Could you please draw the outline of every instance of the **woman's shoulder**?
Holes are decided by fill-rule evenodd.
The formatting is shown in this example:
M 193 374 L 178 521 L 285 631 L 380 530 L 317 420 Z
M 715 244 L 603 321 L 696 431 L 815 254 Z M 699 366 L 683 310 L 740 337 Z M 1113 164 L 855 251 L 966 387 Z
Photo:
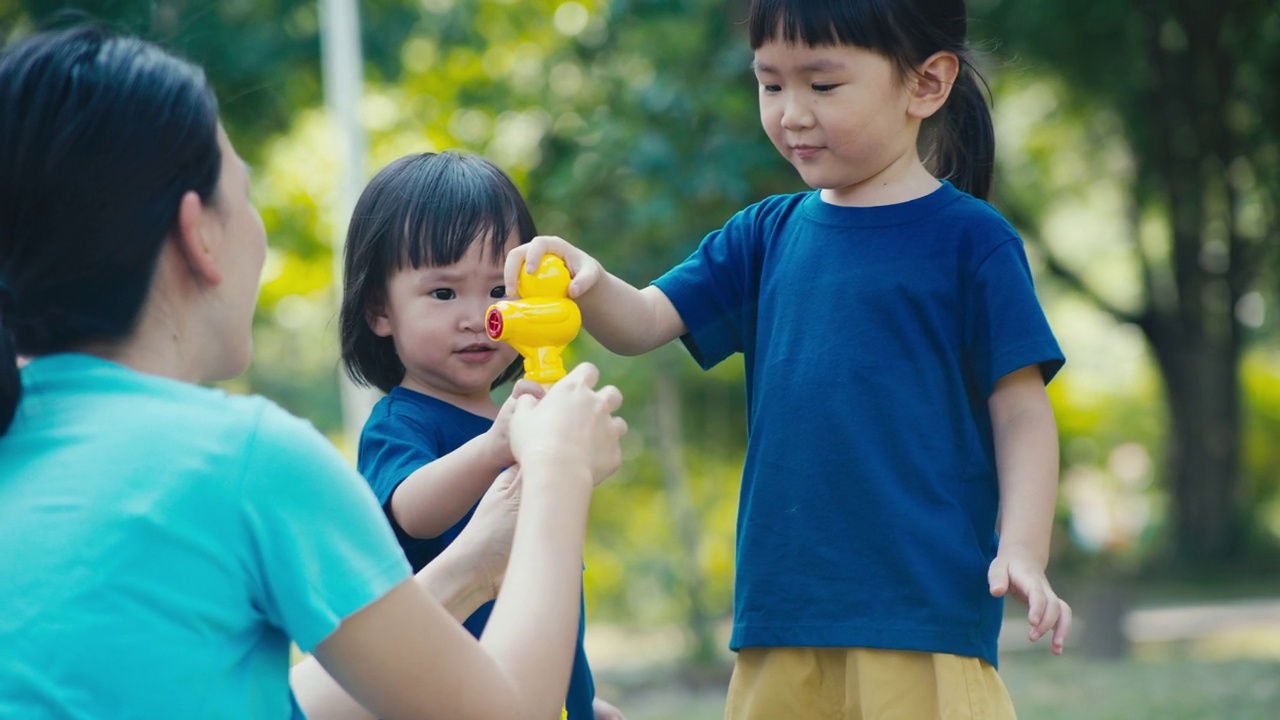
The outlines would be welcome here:
M 136 433 L 151 432 L 158 436 L 189 431 L 192 427 L 209 428 L 253 425 L 273 402 L 261 396 L 232 394 L 218 387 L 203 386 L 141 371 L 113 361 L 85 354 L 67 353 L 36 358 L 21 369 L 25 404 L 29 401 L 54 418 L 76 409 L 82 416 L 110 415 L 117 419 L 109 426 Z

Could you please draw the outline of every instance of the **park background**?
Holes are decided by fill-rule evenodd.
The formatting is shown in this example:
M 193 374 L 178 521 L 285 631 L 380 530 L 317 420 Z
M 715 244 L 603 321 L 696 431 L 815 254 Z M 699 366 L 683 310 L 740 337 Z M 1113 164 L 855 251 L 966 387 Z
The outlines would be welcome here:
M 1274 0 L 970 0 L 970 34 L 991 90 L 998 152 L 994 203 L 1023 234 L 1044 305 L 1069 361 L 1050 389 L 1062 439 L 1062 482 L 1050 577 L 1076 609 L 1079 624 L 1063 660 L 1026 643 L 1012 602 L 1001 668 L 1024 718 L 1280 718 L 1280 320 L 1280 10 Z M 162 43 L 207 68 L 233 142 L 253 168 L 255 199 L 272 241 L 255 322 L 255 362 L 228 390 L 263 394 L 313 422 L 349 454 L 367 394 L 353 392 L 338 372 L 334 247 L 340 242 L 352 190 L 390 160 L 407 153 L 455 148 L 482 154 L 510 172 L 530 200 L 540 232 L 568 237 L 632 283 L 644 284 L 686 256 L 702 236 L 752 201 L 804 188 L 759 129 L 743 0 L 350 0 L 344 17 L 339 0 L 100 0 L 93 2 L 0 1 L 0 39 L 13 40 L 73 8 Z M 731 604 L 734 526 L 746 423 L 740 359 L 703 374 L 676 344 L 639 359 L 609 356 L 585 334 L 569 349 L 572 361 L 593 360 L 627 397 L 623 413 L 631 425 L 623 469 L 595 494 L 586 555 L 589 644 L 603 694 L 636 720 L 719 717 L 731 657 L 725 646 Z M 359 38 L 358 102 L 335 103 L 333 79 L 323 72 L 322 35 Z M 814 320 L 838 332 L 838 320 L 822 315 L 830 298 L 814 298 Z

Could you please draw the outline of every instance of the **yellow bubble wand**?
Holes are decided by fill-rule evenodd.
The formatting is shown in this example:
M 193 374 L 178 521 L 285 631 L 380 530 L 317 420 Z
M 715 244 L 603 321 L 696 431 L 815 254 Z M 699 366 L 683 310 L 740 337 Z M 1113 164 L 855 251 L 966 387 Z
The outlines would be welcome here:
M 566 374 L 562 355 L 564 349 L 577 335 L 581 327 L 581 314 L 576 304 L 567 296 L 571 276 L 562 258 L 549 254 L 543 256 L 535 273 L 531 274 L 521 269 L 516 283 L 519 300 L 501 301 L 489 306 L 486 317 L 486 329 L 490 338 L 508 343 L 524 357 L 525 376 L 548 387 Z

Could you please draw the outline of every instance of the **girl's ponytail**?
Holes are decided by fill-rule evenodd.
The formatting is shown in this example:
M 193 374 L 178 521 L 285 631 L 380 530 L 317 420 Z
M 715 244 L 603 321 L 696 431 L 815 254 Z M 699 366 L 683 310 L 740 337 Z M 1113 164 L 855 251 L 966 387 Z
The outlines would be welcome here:
M 989 199 L 993 179 L 995 142 L 992 120 L 983 89 L 985 82 L 968 61 L 962 59 L 960 72 L 931 132 L 932 148 L 926 155 L 929 168 L 937 178 L 948 180 L 959 189 L 982 200 Z
M 14 297 L 11 289 L 0 278 L 0 437 L 6 433 L 16 413 L 22 390 L 18 368 L 18 360 L 15 336 L 11 328 Z

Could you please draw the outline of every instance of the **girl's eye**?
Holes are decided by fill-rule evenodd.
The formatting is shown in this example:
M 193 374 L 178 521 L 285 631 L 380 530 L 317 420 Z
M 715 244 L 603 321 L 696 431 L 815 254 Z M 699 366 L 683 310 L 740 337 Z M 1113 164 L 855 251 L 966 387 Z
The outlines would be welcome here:
M 780 85 L 772 84 L 761 84 L 762 90 L 767 93 L 775 93 L 780 92 Z
M 456 298 L 456 294 L 452 289 L 444 288 L 433 290 L 428 294 L 435 299 L 440 300 L 450 300 Z
M 496 286 L 491 290 L 490 294 L 491 298 L 497 299 L 501 299 L 506 297 L 506 290 L 505 286 Z
M 838 86 L 835 84 L 813 84 L 812 86 L 813 90 L 820 93 L 824 93 L 832 91 Z

